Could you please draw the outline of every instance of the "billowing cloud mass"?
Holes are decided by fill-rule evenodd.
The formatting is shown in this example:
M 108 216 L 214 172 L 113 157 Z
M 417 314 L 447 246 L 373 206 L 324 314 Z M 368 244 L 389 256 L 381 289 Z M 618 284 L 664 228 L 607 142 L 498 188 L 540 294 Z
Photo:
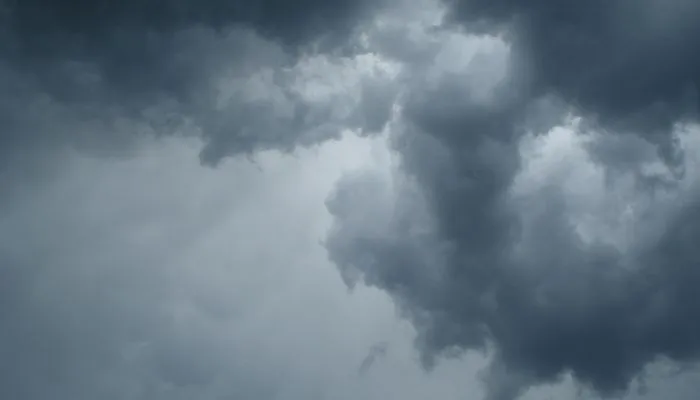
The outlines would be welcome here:
M 565 1 L 541 1 L 526 5 L 522 2 L 506 0 L 502 1 L 458 0 L 451 2 L 450 20 L 462 23 L 464 27 L 508 35 L 516 54 L 514 61 L 519 71 L 529 83 L 532 96 L 539 96 L 551 93 L 562 97 L 579 112 L 607 129 L 645 134 L 657 142 L 668 144 L 668 131 L 675 122 L 697 118 L 699 101 L 697 90 L 700 85 L 700 56 L 693 49 L 698 46 L 700 31 L 697 21 L 700 5 L 692 0 L 596 1 L 585 2 Z
M 134 139 L 144 135 L 200 135 L 210 144 L 202 153 L 203 162 L 216 163 L 224 156 L 268 149 L 290 150 L 297 145 L 307 145 L 338 136 L 344 128 L 373 133 L 381 130 L 391 110 L 389 82 L 375 79 L 377 72 L 371 61 L 353 58 L 352 46 L 359 27 L 382 5 L 383 1 L 217 1 L 76 1 L 10 0 L 0 3 L 0 116 L 3 122 L 0 168 L 6 170 L 15 154 L 68 145 L 113 154 L 128 150 Z M 338 85 L 352 88 L 355 96 L 338 99 Z M 347 76 L 349 66 L 360 63 L 364 73 Z M 329 83 L 328 76 L 346 74 L 346 79 Z
M 472 398 L 483 394 L 487 400 L 537 398 L 551 383 L 556 397 L 578 385 L 597 398 L 629 393 L 650 383 L 650 398 L 695 398 L 693 384 L 673 388 L 662 369 L 692 369 L 700 359 L 700 303 L 695 298 L 700 279 L 700 130 L 698 94 L 700 87 L 700 4 L 692 0 L 547 1 L 487 0 L 231 0 L 58 1 L 0 0 L 0 397 L 14 400 L 65 399 L 229 399 L 276 400 Z M 411 341 L 420 355 L 412 362 Z M 392 301 L 401 320 L 391 318 Z
M 390 127 L 401 165 L 392 177 L 370 174 L 347 176 L 327 203 L 337 222 L 326 243 L 332 257 L 351 286 L 358 280 L 388 291 L 419 332 L 418 342 L 427 364 L 435 362 L 435 356 L 470 350 L 489 351 L 495 358 L 484 379 L 489 400 L 510 400 L 523 393 L 530 385 L 552 382 L 568 374 L 603 395 L 622 394 L 648 365 L 662 359 L 691 364 L 700 358 L 700 310 L 695 299 L 700 258 L 694 239 L 700 231 L 697 160 L 699 66 L 697 47 L 700 7 L 692 1 L 454 1 L 449 0 L 444 22 L 430 22 L 423 30 L 386 22 L 375 46 L 395 50 L 390 56 L 405 61 L 401 115 Z

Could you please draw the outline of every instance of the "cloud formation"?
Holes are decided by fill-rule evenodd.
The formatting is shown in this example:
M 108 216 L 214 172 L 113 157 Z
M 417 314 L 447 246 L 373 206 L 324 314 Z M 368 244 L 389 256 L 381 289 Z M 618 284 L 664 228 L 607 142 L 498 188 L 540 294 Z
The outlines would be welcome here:
M 210 145 L 202 153 L 202 162 L 215 164 L 224 156 L 268 149 L 286 150 L 336 137 L 348 129 L 369 133 L 380 131 L 390 112 L 392 90 L 371 62 L 356 59 L 352 49 L 360 26 L 384 5 L 382 1 L 305 1 L 290 3 L 282 1 L 123 1 L 6 1 L 0 5 L 0 92 L 0 118 L 3 122 L 0 170 L 13 169 L 18 154 L 34 153 L 43 149 L 50 153 L 66 146 L 119 155 L 129 150 L 134 141 L 149 135 L 200 136 Z M 330 86 L 328 76 L 351 73 L 340 86 Z M 359 63 L 367 64 L 358 75 L 354 64 Z
M 464 0 L 306 1 L 88 1 L 0 0 L 0 311 L 1 393 L 12 399 L 65 398 L 292 398 L 357 398 L 331 362 L 301 359 L 318 349 L 314 335 L 332 334 L 317 315 L 334 315 L 326 282 L 306 283 L 324 293 L 284 312 L 267 309 L 249 325 L 235 325 L 250 314 L 249 302 L 286 304 L 306 290 L 287 292 L 276 285 L 292 258 L 306 265 L 305 254 L 319 255 L 300 228 L 316 217 L 302 188 L 328 178 L 322 164 L 302 176 L 280 175 L 265 198 L 239 203 L 224 187 L 247 197 L 264 178 L 247 170 L 230 170 L 235 190 L 222 181 L 210 182 L 197 162 L 216 167 L 228 156 L 264 154 L 265 150 L 289 151 L 337 138 L 347 130 L 363 135 L 385 131 L 397 159 L 390 171 L 363 170 L 345 175 L 325 204 L 335 221 L 324 245 L 348 287 L 362 282 L 388 294 L 416 331 L 423 364 L 431 368 L 473 349 L 493 358 L 483 377 L 488 400 L 513 400 L 534 385 L 557 382 L 567 375 L 604 396 L 626 392 L 654 361 L 694 366 L 700 356 L 700 308 L 693 298 L 700 280 L 695 239 L 700 233 L 700 162 L 697 118 L 700 58 L 692 49 L 699 36 L 700 7 L 690 0 L 552 1 Z M 172 160 L 150 178 L 133 166 L 155 158 L 128 159 L 165 137 L 178 141 L 195 137 L 203 143 L 197 161 Z M 386 387 L 374 374 L 392 362 L 373 363 L 384 352 L 373 337 L 347 351 L 350 375 L 365 372 L 362 381 Z M 234 235 L 218 232 L 217 222 L 232 207 L 241 216 Z M 265 271 L 232 276 L 224 265 L 233 244 L 238 264 Z M 437 395 L 394 384 L 395 397 Z M 237 284 L 235 294 L 224 277 L 256 288 L 254 293 Z M 254 219 L 264 215 L 274 227 L 261 228 Z M 285 335 L 258 338 L 265 330 Z M 220 259 L 197 258 L 218 251 Z M 456 397 L 452 385 L 439 386 Z M 201 260 L 207 268 L 190 268 Z
M 506 35 L 515 52 L 514 63 L 530 84 L 533 96 L 552 93 L 562 97 L 581 112 L 613 130 L 629 129 L 638 133 L 655 131 L 660 134 L 680 119 L 697 117 L 699 108 L 697 89 L 700 84 L 700 56 L 688 50 L 697 47 L 699 28 L 697 23 L 700 7 L 697 2 L 686 0 L 661 1 L 657 0 L 607 2 L 602 0 L 585 2 L 567 1 L 541 1 L 526 4 L 516 1 L 447 0 L 450 21 L 460 23 L 468 30 Z
M 696 159 L 698 104 L 694 97 L 700 87 L 698 55 L 688 51 L 696 39 L 700 9 L 694 2 L 525 2 L 449 0 L 444 24 L 434 21 L 417 29 L 386 23 L 375 45 L 396 50 L 391 56 L 405 62 L 401 115 L 390 128 L 401 166 L 392 177 L 359 174 L 342 180 L 327 205 L 337 222 L 327 241 L 329 252 L 350 285 L 359 280 L 388 291 L 420 332 L 418 343 L 429 366 L 436 356 L 469 350 L 489 351 L 495 358 L 485 378 L 489 400 L 511 400 L 533 385 L 555 381 L 568 373 L 603 395 L 622 394 L 647 365 L 661 359 L 694 363 L 700 356 L 700 326 L 691 288 L 700 283 L 697 267 L 700 256 L 691 239 L 698 229 L 698 180 Z

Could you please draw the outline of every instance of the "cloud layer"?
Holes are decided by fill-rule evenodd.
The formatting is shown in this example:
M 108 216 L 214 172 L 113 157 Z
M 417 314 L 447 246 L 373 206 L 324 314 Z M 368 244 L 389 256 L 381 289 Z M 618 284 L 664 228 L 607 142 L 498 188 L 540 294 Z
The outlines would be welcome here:
M 629 129 L 639 133 L 646 131 L 665 131 L 680 118 L 697 117 L 700 57 L 689 49 L 696 47 L 698 35 L 697 17 L 700 13 L 700 7 L 696 2 L 685 0 L 661 1 L 656 0 L 607 2 L 541 1 L 526 5 L 517 1 L 446 0 L 450 7 L 449 20 L 463 24 L 465 28 L 507 35 L 517 55 L 514 59 L 521 73 L 527 77 L 534 95 L 552 93 L 561 96 L 582 112 L 614 130 Z
M 323 293 L 283 312 L 257 307 L 268 302 L 286 304 L 307 290 L 285 292 L 284 279 L 301 279 L 285 268 L 288 262 L 321 264 L 316 241 L 321 232 L 317 180 L 328 187 L 326 165 L 316 164 L 303 174 L 284 173 L 286 165 L 265 151 L 291 152 L 352 133 L 364 136 L 385 132 L 394 157 L 386 170 L 369 167 L 344 175 L 325 204 L 334 221 L 324 245 L 348 287 L 363 283 L 388 294 L 415 329 L 423 366 L 440 368 L 445 359 L 478 350 L 492 359 L 483 377 L 487 400 L 513 400 L 534 385 L 557 382 L 567 376 L 604 396 L 627 392 L 651 364 L 695 365 L 700 355 L 700 306 L 694 301 L 700 258 L 694 238 L 700 235 L 700 175 L 698 114 L 700 7 L 692 0 L 552 1 L 466 0 L 306 1 L 86 1 L 0 0 L 0 326 L 0 397 L 31 400 L 42 398 L 219 398 L 223 395 L 264 399 L 343 398 L 357 395 L 331 362 L 297 360 L 314 351 L 315 336 L 349 337 L 323 325 L 319 315 L 332 316 L 330 282 L 307 283 Z M 373 336 L 349 349 L 352 379 L 368 379 L 393 355 L 395 344 Z M 280 168 L 257 174 L 241 155 L 259 157 Z M 247 273 L 233 274 L 223 264 L 232 245 Z M 233 212 L 238 216 L 235 232 L 221 232 L 216 221 Z M 200 163 L 231 173 L 232 182 L 213 181 Z M 193 138 L 201 147 L 198 152 L 175 146 Z M 166 155 L 143 157 L 143 152 L 158 147 Z M 228 170 L 221 162 L 229 156 L 240 168 Z M 353 151 L 352 144 L 332 156 L 340 159 Z M 391 393 L 419 395 L 407 386 Z M 181 152 L 194 159 L 189 164 L 174 155 Z M 256 225 L 263 216 L 273 228 Z M 202 257 L 218 251 L 220 259 Z
M 2 5 L 0 39 L 0 83 L 2 90 L 0 117 L 3 121 L 0 169 L 12 169 L 13 155 L 72 146 L 113 155 L 127 152 L 136 138 L 153 135 L 199 136 L 211 144 L 202 154 L 203 162 L 216 163 L 224 156 L 274 148 L 288 150 L 298 145 L 310 145 L 329 138 L 337 138 L 346 129 L 368 132 L 380 132 L 389 114 L 391 91 L 386 81 L 374 79 L 376 68 L 369 64 L 357 72 L 353 64 L 368 62 L 353 58 L 352 46 L 359 28 L 381 6 L 382 2 L 350 1 L 306 1 L 290 3 L 277 1 L 146 1 L 110 2 L 106 1 L 3 1 Z M 356 95 L 339 99 L 336 87 L 329 86 L 327 76 L 351 72 L 340 89 L 350 88 Z
M 403 49 L 420 49 L 434 57 L 427 64 L 411 63 L 406 66 L 400 117 L 390 130 L 402 164 L 394 177 L 354 176 L 342 181 L 327 204 L 337 221 L 327 243 L 331 256 L 351 284 L 358 279 L 389 292 L 420 331 L 419 344 L 429 365 L 436 356 L 463 350 L 489 350 L 496 357 L 485 379 L 489 400 L 517 398 L 529 385 L 554 381 L 568 372 L 603 395 L 623 393 L 648 364 L 663 358 L 681 362 L 697 361 L 700 332 L 692 289 L 699 281 L 696 265 L 700 259 L 691 238 L 698 229 L 697 163 L 683 158 L 696 151 L 698 59 L 691 49 L 700 9 L 692 2 L 554 2 L 464 1 L 449 2 L 444 29 L 424 28 L 422 36 L 405 32 Z M 409 52 L 395 53 L 397 59 L 411 60 Z M 451 64 L 437 63 L 445 52 Z M 385 35 L 400 43 L 401 35 Z M 455 34 L 455 24 L 465 29 Z

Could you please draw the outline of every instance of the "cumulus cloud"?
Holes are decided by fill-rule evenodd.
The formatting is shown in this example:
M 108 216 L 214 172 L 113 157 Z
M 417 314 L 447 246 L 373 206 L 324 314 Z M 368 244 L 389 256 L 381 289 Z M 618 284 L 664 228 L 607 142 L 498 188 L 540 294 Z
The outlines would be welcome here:
M 514 47 L 514 62 L 534 97 L 549 93 L 560 96 L 602 128 L 617 131 L 630 131 L 641 134 L 662 145 L 667 157 L 673 156 L 667 132 L 677 121 L 697 118 L 700 57 L 689 49 L 696 47 L 700 7 L 696 2 L 685 0 L 663 1 L 656 0 L 607 2 L 544 1 L 526 5 L 516 1 L 446 0 L 450 7 L 449 19 L 469 29 L 506 35 Z
M 27 155 L 50 153 L 67 146 L 121 156 L 145 135 L 200 136 L 210 144 L 202 153 L 203 162 L 215 164 L 224 156 L 268 149 L 290 150 L 298 145 L 308 145 L 339 136 L 346 129 L 369 133 L 381 131 L 390 114 L 392 90 L 388 80 L 380 78 L 386 71 L 352 51 L 360 27 L 385 4 L 381 1 L 305 1 L 292 3 L 276 1 L 118 1 L 30 1 L 3 1 L 0 7 L 0 92 L 0 118 L 3 122 L 0 167 L 4 175 Z M 345 77 L 327 83 L 333 75 Z
M 524 393 L 530 385 L 553 382 L 568 374 L 603 395 L 622 394 L 647 365 L 663 358 L 681 363 L 697 361 L 700 342 L 692 289 L 698 282 L 696 265 L 700 257 L 690 239 L 697 229 L 697 161 L 690 155 L 697 151 L 697 118 L 698 58 L 686 50 L 697 35 L 698 6 L 690 2 L 486 2 L 448 0 L 444 20 L 438 15 L 406 27 L 386 19 L 373 45 L 396 50 L 388 55 L 404 63 L 400 114 L 390 128 L 400 165 L 393 176 L 357 175 L 341 180 L 327 205 L 336 220 L 327 242 L 330 255 L 351 285 L 359 280 L 387 291 L 417 328 L 425 363 L 432 366 L 436 356 L 460 354 L 463 350 L 486 351 L 495 357 L 484 379 L 489 400 L 510 400 Z
M 348 1 L 86 1 L 0 0 L 0 324 L 0 393 L 9 398 L 255 398 L 264 399 L 459 396 L 451 385 L 463 370 L 457 368 L 430 385 L 399 385 L 408 368 L 392 359 L 372 337 L 357 343 L 348 339 L 357 327 L 338 316 L 339 329 L 322 324 L 343 306 L 328 304 L 338 287 L 306 276 L 298 291 L 276 283 L 298 279 L 291 265 L 320 265 L 317 238 L 318 180 L 328 187 L 326 165 L 314 164 L 305 174 L 281 173 L 294 166 L 266 159 L 268 150 L 290 152 L 351 133 L 386 133 L 395 158 L 387 170 L 364 169 L 344 175 L 325 204 L 334 221 L 324 244 L 345 285 L 365 290 L 362 283 L 388 294 L 415 330 L 422 364 L 437 369 L 471 349 L 491 357 L 482 379 L 487 400 L 512 400 L 537 384 L 557 383 L 566 376 L 604 396 L 626 392 L 655 361 L 694 366 L 700 355 L 700 327 L 693 289 L 700 283 L 694 239 L 699 233 L 698 95 L 700 58 L 694 51 L 700 8 L 690 0 L 593 1 L 425 0 Z M 237 157 L 240 169 L 225 169 L 224 158 L 240 155 L 261 157 L 280 168 L 258 173 Z M 141 154 L 160 145 L 169 161 L 156 173 L 147 174 L 156 157 Z M 181 144 L 195 136 L 202 148 L 185 151 L 187 163 L 163 136 Z M 335 335 L 351 342 L 350 347 L 314 340 Z M 238 218 L 224 229 L 216 222 L 234 210 Z M 337 349 L 348 369 L 330 362 Z M 223 170 L 232 182 L 207 179 Z M 231 273 L 230 264 L 247 265 L 246 273 Z M 331 357 L 306 359 L 317 350 Z M 261 189 L 266 195 L 242 200 Z M 332 158 L 347 154 L 341 147 Z

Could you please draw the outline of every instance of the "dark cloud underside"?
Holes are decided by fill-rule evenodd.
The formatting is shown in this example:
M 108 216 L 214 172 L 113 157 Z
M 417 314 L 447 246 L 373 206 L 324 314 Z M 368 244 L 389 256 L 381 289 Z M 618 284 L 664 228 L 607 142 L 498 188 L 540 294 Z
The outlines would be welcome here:
M 7 171 L 11 154 L 29 154 L 43 147 L 51 149 L 64 145 L 83 147 L 116 153 L 138 135 L 199 134 L 217 150 L 203 154 L 203 161 L 212 163 L 229 154 L 244 153 L 262 149 L 289 149 L 298 144 L 306 145 L 337 136 L 345 128 L 372 131 L 380 131 L 389 111 L 375 111 L 371 121 L 357 115 L 338 115 L 329 104 L 311 104 L 292 89 L 297 82 L 297 63 L 307 56 L 329 54 L 346 55 L 357 29 L 383 5 L 383 1 L 231 1 L 209 0 L 202 1 L 160 0 L 134 1 L 83 1 L 3 0 L 0 5 L 0 117 L 2 121 L 0 167 Z M 376 105 L 372 110 L 387 110 L 389 106 L 375 103 L 391 101 L 378 85 L 368 84 L 360 96 Z
M 530 81 L 534 94 L 554 93 L 611 129 L 650 133 L 667 137 L 666 133 L 671 125 L 681 118 L 694 118 L 698 116 L 700 77 L 700 27 L 697 22 L 700 15 L 700 5 L 692 0 L 555 1 L 522 2 L 514 0 L 446 0 L 451 7 L 450 18 L 466 27 L 494 33 L 504 32 L 513 44 L 519 69 Z
M 457 349 L 494 349 L 495 359 L 486 380 L 490 400 L 513 399 L 531 384 L 550 382 L 569 372 L 604 395 L 622 393 L 647 364 L 663 357 L 678 361 L 697 361 L 700 356 L 700 311 L 690 289 L 700 284 L 700 254 L 691 239 L 700 227 L 696 189 L 684 189 L 678 174 L 662 190 L 640 171 L 658 148 L 663 160 L 683 165 L 681 145 L 673 131 L 698 117 L 696 96 L 700 87 L 700 5 L 690 1 L 449 1 L 448 20 L 469 32 L 499 34 L 510 46 L 507 75 L 489 89 L 491 96 L 480 96 L 482 86 L 493 80 L 479 55 L 458 73 L 445 73 L 436 83 L 424 84 L 425 69 L 417 67 L 410 71 L 401 122 L 394 127 L 394 146 L 401 156 L 402 166 L 396 197 L 365 199 L 360 193 L 377 193 L 375 178 L 363 176 L 344 179 L 327 205 L 337 220 L 327 244 L 332 258 L 347 278 L 358 277 L 389 292 L 417 327 L 425 361 Z M 543 134 L 571 110 L 581 118 L 579 137 L 592 130 L 606 133 L 592 138 L 585 154 L 608 175 L 607 196 L 614 196 L 629 178 L 636 182 L 632 197 L 652 206 L 634 217 L 639 223 L 631 235 L 633 244 L 621 248 L 602 238 L 583 238 L 578 225 L 577 199 L 566 192 L 566 176 L 519 198 L 512 189 L 526 169 L 521 147 L 528 131 Z M 607 218 L 618 225 L 620 213 Z M 669 205 L 661 200 L 665 196 L 673 199 Z M 381 220 L 374 214 L 388 214 Z
M 106 40 L 118 29 L 133 29 L 142 31 L 169 32 L 198 25 L 219 29 L 235 24 L 246 25 L 274 38 L 293 45 L 316 39 L 320 36 L 352 29 L 357 19 L 363 16 L 370 3 L 366 1 L 330 1 L 304 0 L 291 3 L 278 0 L 266 0 L 255 2 L 235 0 L 231 1 L 215 0 L 196 1 L 178 0 L 155 0 L 112 2 L 106 1 L 66 0 L 55 2 L 40 0 L 6 0 L 5 12 L 23 47 L 29 51 L 42 48 L 41 39 L 46 40 L 48 35 L 59 35 L 59 39 Z

